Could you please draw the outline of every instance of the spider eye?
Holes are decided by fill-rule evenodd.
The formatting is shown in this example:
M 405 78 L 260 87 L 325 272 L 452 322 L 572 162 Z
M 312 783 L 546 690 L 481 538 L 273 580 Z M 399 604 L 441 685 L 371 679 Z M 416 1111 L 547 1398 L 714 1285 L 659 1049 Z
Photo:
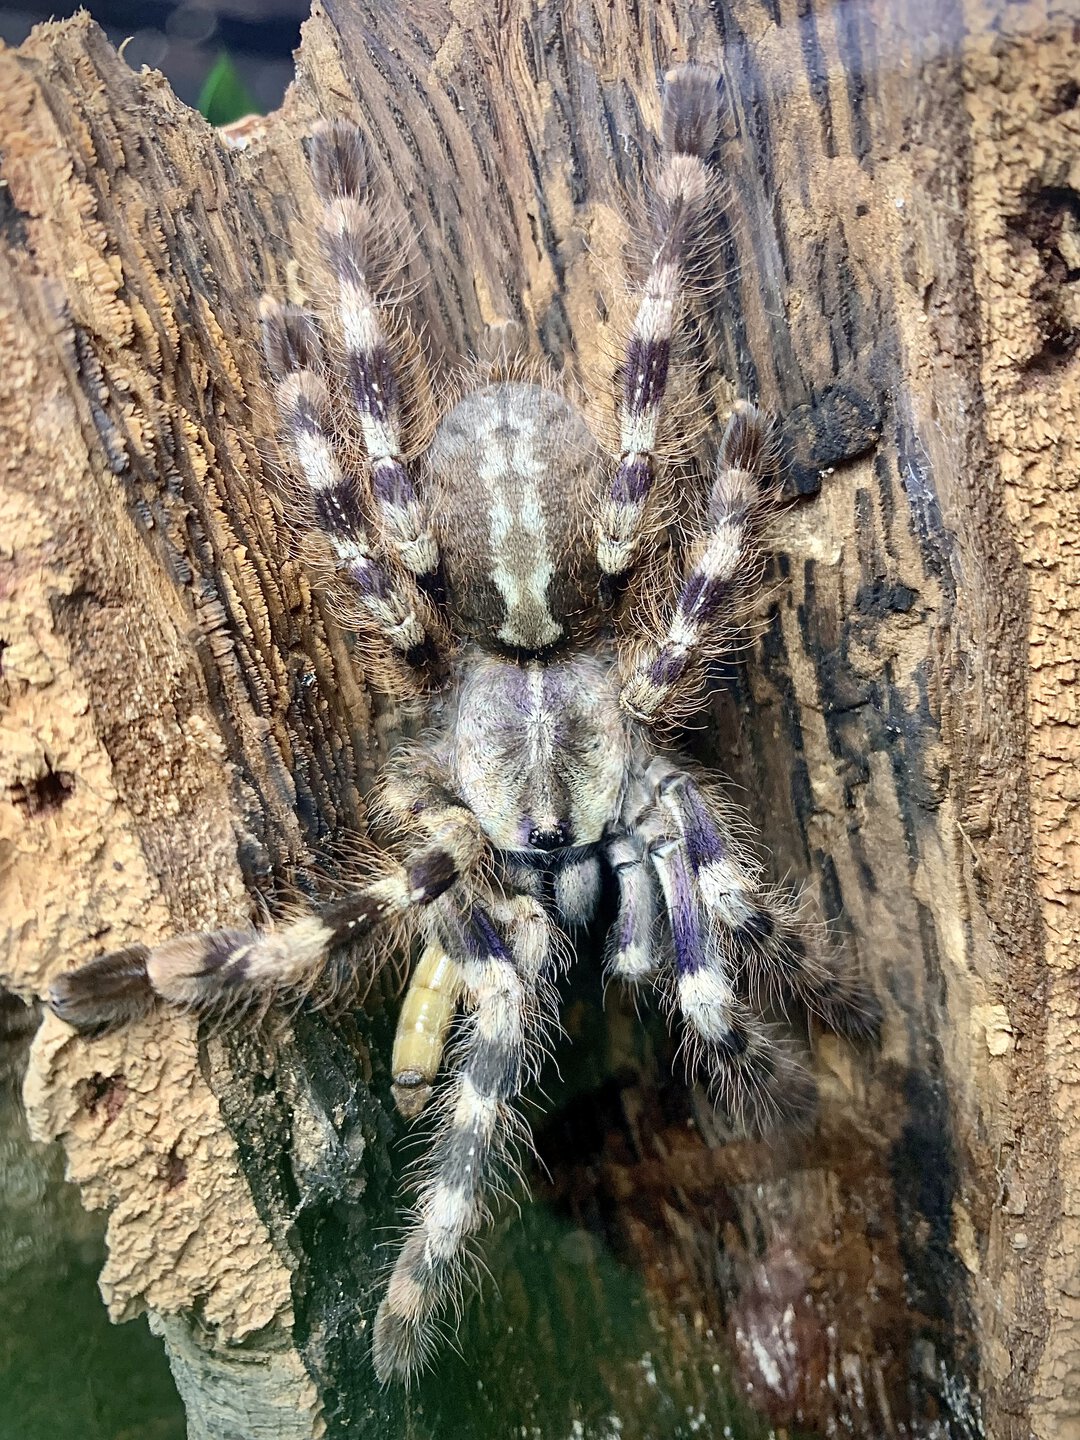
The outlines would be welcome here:
M 533 848 L 544 850 L 554 850 L 562 848 L 568 845 L 570 841 L 570 834 L 569 825 L 561 821 L 552 827 L 544 829 L 538 827 L 531 830 L 529 836 L 529 845 Z

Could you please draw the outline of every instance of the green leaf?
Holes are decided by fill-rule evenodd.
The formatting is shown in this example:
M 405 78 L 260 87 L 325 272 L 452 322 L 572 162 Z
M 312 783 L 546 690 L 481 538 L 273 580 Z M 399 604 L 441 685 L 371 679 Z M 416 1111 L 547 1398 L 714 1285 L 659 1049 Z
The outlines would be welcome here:
M 198 111 L 214 126 L 226 125 L 251 113 L 261 113 L 260 108 L 245 84 L 230 56 L 223 51 L 218 57 L 203 84 L 198 101 Z

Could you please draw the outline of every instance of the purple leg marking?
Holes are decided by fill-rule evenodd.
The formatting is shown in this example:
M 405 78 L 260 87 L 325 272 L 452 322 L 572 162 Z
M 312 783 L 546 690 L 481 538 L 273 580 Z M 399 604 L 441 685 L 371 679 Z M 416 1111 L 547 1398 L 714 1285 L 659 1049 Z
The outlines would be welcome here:
M 675 949 L 676 966 L 680 976 L 692 973 L 702 968 L 708 960 L 706 939 L 702 926 L 702 909 L 695 891 L 694 877 L 685 857 L 683 847 L 676 842 L 671 842 L 669 846 L 653 852 L 653 859 L 661 881 Z

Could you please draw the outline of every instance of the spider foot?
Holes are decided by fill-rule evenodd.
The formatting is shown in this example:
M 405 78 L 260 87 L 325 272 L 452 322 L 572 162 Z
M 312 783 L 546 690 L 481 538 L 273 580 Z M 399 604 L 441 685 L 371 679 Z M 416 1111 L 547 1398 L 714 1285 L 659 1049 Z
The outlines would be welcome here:
M 880 1001 L 866 986 L 856 982 L 849 982 L 845 985 L 838 984 L 835 992 L 816 995 L 809 1003 L 809 1007 L 827 1028 L 856 1043 L 879 1045 L 883 1021 L 883 1008 Z
M 144 945 L 135 945 L 99 957 L 72 971 L 62 974 L 50 986 L 48 1004 L 56 1015 L 81 1033 L 98 1034 L 121 1026 L 139 1018 L 153 1008 L 155 997 L 147 972 L 148 948 Z
M 782 1128 L 810 1129 L 817 1111 L 818 1091 L 812 1075 L 766 1034 L 763 1028 L 732 1030 L 732 1037 L 726 1045 L 712 1044 L 705 1058 L 713 1097 L 728 1115 L 737 1130 L 750 1137 L 762 1137 Z

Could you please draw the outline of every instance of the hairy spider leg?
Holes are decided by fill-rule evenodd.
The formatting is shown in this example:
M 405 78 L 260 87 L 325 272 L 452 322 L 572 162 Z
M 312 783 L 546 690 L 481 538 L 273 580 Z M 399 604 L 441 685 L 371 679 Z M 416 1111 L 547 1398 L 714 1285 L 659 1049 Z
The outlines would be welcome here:
M 323 207 L 320 228 L 321 249 L 336 286 L 336 306 L 345 366 L 346 389 L 356 413 L 371 469 L 371 483 L 384 535 L 405 568 L 429 591 L 435 588 L 440 557 L 427 514 L 411 481 L 401 437 L 401 392 L 388 341 L 368 279 L 373 220 L 366 146 L 356 125 L 336 119 L 318 126 L 310 144 L 310 168 L 315 189 Z
M 329 540 L 357 598 L 362 618 L 410 665 L 422 671 L 430 667 L 435 653 L 427 607 L 413 579 L 398 572 L 376 553 L 364 514 L 358 478 L 344 470 L 334 420 L 323 340 L 315 317 L 296 306 L 283 304 L 266 295 L 260 305 L 264 351 L 273 378 L 283 434 L 311 494 L 316 521 Z
M 880 1006 L 841 952 L 826 945 L 809 945 L 799 923 L 798 907 L 789 893 L 763 884 L 763 867 L 735 839 L 703 792 L 686 773 L 669 771 L 659 785 L 659 805 L 682 838 L 697 891 L 714 922 L 720 926 L 737 974 L 745 977 L 753 994 L 762 991 L 785 1004 L 793 995 L 831 1029 L 856 1040 L 876 1040 L 881 1024 Z M 665 762 L 657 762 L 651 769 L 660 773 Z
M 649 859 L 644 839 L 634 831 L 615 837 L 607 846 L 607 855 L 619 887 L 618 914 L 608 933 L 606 967 L 610 976 L 630 985 L 640 984 L 654 977 L 659 969 L 660 953 L 657 941 L 658 904 L 657 877 Z
M 752 1014 L 737 991 L 737 961 L 724 928 L 715 924 L 702 896 L 683 836 L 659 807 L 644 814 L 639 827 L 659 879 L 671 939 L 675 971 L 670 999 L 684 1019 L 684 1035 L 691 1071 L 703 1070 L 713 1091 L 740 1130 L 760 1134 L 782 1122 L 805 1120 L 813 1111 L 817 1092 L 811 1075 L 787 1052 L 779 1035 Z
M 97 1031 L 138 1017 L 159 1000 L 200 1013 L 215 1013 L 313 990 L 322 977 L 330 953 L 385 928 L 393 934 L 394 925 L 427 906 L 460 880 L 467 884 L 486 853 L 486 842 L 475 816 L 428 775 L 419 773 L 386 803 L 408 807 L 408 817 L 424 834 L 426 843 L 410 846 L 404 864 L 381 852 L 375 858 L 377 873 L 370 883 L 313 909 L 278 927 L 259 930 L 231 929 L 186 934 L 153 947 L 136 946 L 102 956 L 58 977 L 50 990 L 50 1005 L 57 1014 L 80 1031 Z M 382 956 L 369 967 L 373 974 Z
M 631 571 L 645 531 L 646 510 L 655 477 L 657 436 L 669 367 L 672 340 L 693 244 L 718 182 L 708 163 L 718 132 L 717 97 L 719 73 L 708 67 L 689 65 L 668 73 L 663 106 L 663 163 L 656 187 L 653 209 L 656 232 L 662 236 L 644 286 L 626 352 L 619 417 L 620 433 L 618 462 L 609 496 L 601 505 L 597 522 L 597 559 L 610 585 Z
M 762 520 L 775 501 L 775 488 L 766 484 L 770 469 L 769 424 L 760 411 L 744 401 L 733 412 L 721 443 L 710 496 L 707 529 L 688 554 L 683 582 L 669 621 L 659 638 L 639 648 L 633 670 L 622 688 L 622 705 L 638 719 L 667 728 L 691 715 L 705 697 L 708 664 L 731 645 L 747 599 L 761 579 L 762 556 L 757 542 Z
M 387 861 L 387 874 L 361 889 L 318 907 L 277 928 L 260 930 L 227 929 L 187 934 L 153 947 L 137 946 L 102 956 L 58 978 L 50 990 L 51 1009 L 78 1030 L 99 1030 L 137 1017 L 158 1000 L 199 1013 L 224 1011 L 253 1001 L 266 1002 L 289 992 L 305 992 L 315 984 L 331 952 L 362 937 L 367 932 L 437 898 L 460 877 L 452 853 L 436 846 L 417 852 L 404 867 Z
M 540 903 L 525 896 L 469 908 L 443 904 L 438 911 L 447 924 L 446 942 L 460 966 L 468 999 L 451 1078 L 440 1096 L 441 1122 L 424 1173 L 414 1219 L 398 1255 L 373 1331 L 373 1360 L 378 1377 L 385 1382 L 396 1376 L 408 1383 L 431 1355 L 446 1309 L 459 1307 L 466 1246 L 489 1216 L 487 1196 L 507 1169 L 515 1169 L 515 1142 L 528 1138 L 526 1128 L 512 1105 L 538 1067 L 548 1033 L 555 1022 L 555 998 L 549 976 L 555 964 L 549 921 Z

